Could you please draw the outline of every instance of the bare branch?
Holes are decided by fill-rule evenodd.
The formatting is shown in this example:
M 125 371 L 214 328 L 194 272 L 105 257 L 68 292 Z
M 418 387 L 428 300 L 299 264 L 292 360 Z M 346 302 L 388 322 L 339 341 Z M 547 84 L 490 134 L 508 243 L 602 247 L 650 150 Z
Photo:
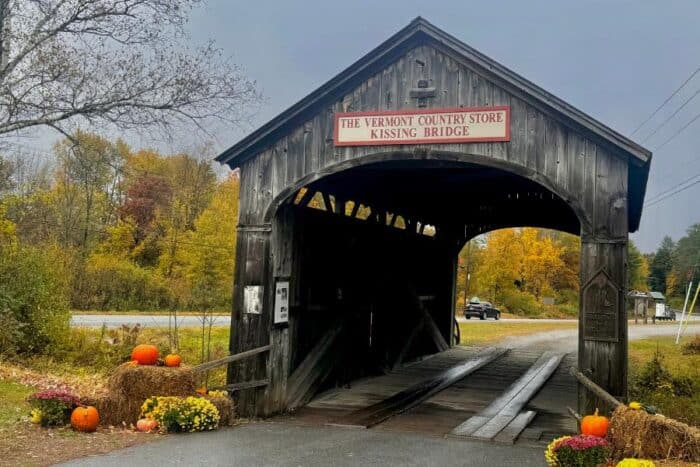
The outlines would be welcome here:
M 9 0 L 9 22 L 0 29 L 4 53 L 0 73 L 0 135 L 44 125 L 69 135 L 76 126 L 110 126 L 120 130 L 143 130 L 155 128 L 167 132 L 182 124 L 205 133 L 214 121 L 238 124 L 247 120 L 249 109 L 261 101 L 255 83 L 246 78 L 241 68 L 227 60 L 212 42 L 194 49 L 186 48 L 184 27 L 192 8 L 200 4 L 202 0 Z

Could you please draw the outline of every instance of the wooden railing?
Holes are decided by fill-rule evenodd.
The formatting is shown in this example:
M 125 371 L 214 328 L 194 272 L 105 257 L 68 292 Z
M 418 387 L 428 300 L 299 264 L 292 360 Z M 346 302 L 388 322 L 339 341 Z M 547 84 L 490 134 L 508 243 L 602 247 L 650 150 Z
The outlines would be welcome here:
M 270 350 L 270 345 L 267 345 L 249 350 L 208 362 L 195 366 L 191 370 L 196 373 L 202 372 L 227 364 L 247 358 Z

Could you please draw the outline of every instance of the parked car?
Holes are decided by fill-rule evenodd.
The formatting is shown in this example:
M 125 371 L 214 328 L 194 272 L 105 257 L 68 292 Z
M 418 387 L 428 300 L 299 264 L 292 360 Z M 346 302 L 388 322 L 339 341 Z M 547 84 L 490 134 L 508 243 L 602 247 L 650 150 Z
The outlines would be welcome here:
M 464 310 L 464 315 L 466 319 L 471 319 L 471 317 L 477 317 L 482 320 L 488 318 L 492 318 L 496 320 L 500 320 L 500 311 L 494 307 L 490 302 L 481 301 L 474 297 L 467 305 Z

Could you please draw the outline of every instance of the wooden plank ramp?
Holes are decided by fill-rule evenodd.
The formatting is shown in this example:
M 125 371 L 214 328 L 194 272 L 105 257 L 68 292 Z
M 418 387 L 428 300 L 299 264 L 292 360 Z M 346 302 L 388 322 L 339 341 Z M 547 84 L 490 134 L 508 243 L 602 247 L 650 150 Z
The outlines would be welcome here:
M 506 353 L 508 349 L 500 348 L 489 348 L 472 356 L 458 364 L 424 380 L 372 405 L 356 410 L 329 422 L 327 425 L 362 428 L 369 428 L 410 409 L 426 400 Z
M 501 432 L 505 432 L 497 441 L 511 444 L 535 416 L 534 412 L 520 412 L 533 396 L 537 393 L 556 370 L 564 357 L 565 353 L 545 352 L 529 369 L 500 396 L 485 408 L 452 430 L 450 436 L 463 437 L 484 440 L 494 440 Z

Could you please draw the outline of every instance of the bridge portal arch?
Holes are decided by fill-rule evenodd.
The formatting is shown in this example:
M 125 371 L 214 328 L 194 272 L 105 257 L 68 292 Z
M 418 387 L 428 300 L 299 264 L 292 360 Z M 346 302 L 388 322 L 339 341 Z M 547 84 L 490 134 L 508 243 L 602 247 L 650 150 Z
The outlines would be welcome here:
M 247 388 L 236 393 L 239 412 L 248 415 L 270 414 L 298 406 L 326 383 L 386 370 L 404 359 L 451 346 L 456 254 L 468 238 L 495 228 L 526 225 L 546 227 L 579 234 L 582 240 L 578 365 L 611 394 L 624 397 L 627 389 L 627 322 L 625 316 L 626 251 L 628 234 L 638 228 L 652 153 L 423 20 L 418 18 L 330 81 L 216 158 L 241 172 L 241 184 L 230 353 L 270 345 L 268 356 L 230 364 L 229 379 Z M 391 310 L 413 310 L 412 318 L 397 327 Z M 580 406 L 593 406 L 597 402 L 588 394 L 580 390 Z M 311 202 L 324 209 L 307 209 Z

